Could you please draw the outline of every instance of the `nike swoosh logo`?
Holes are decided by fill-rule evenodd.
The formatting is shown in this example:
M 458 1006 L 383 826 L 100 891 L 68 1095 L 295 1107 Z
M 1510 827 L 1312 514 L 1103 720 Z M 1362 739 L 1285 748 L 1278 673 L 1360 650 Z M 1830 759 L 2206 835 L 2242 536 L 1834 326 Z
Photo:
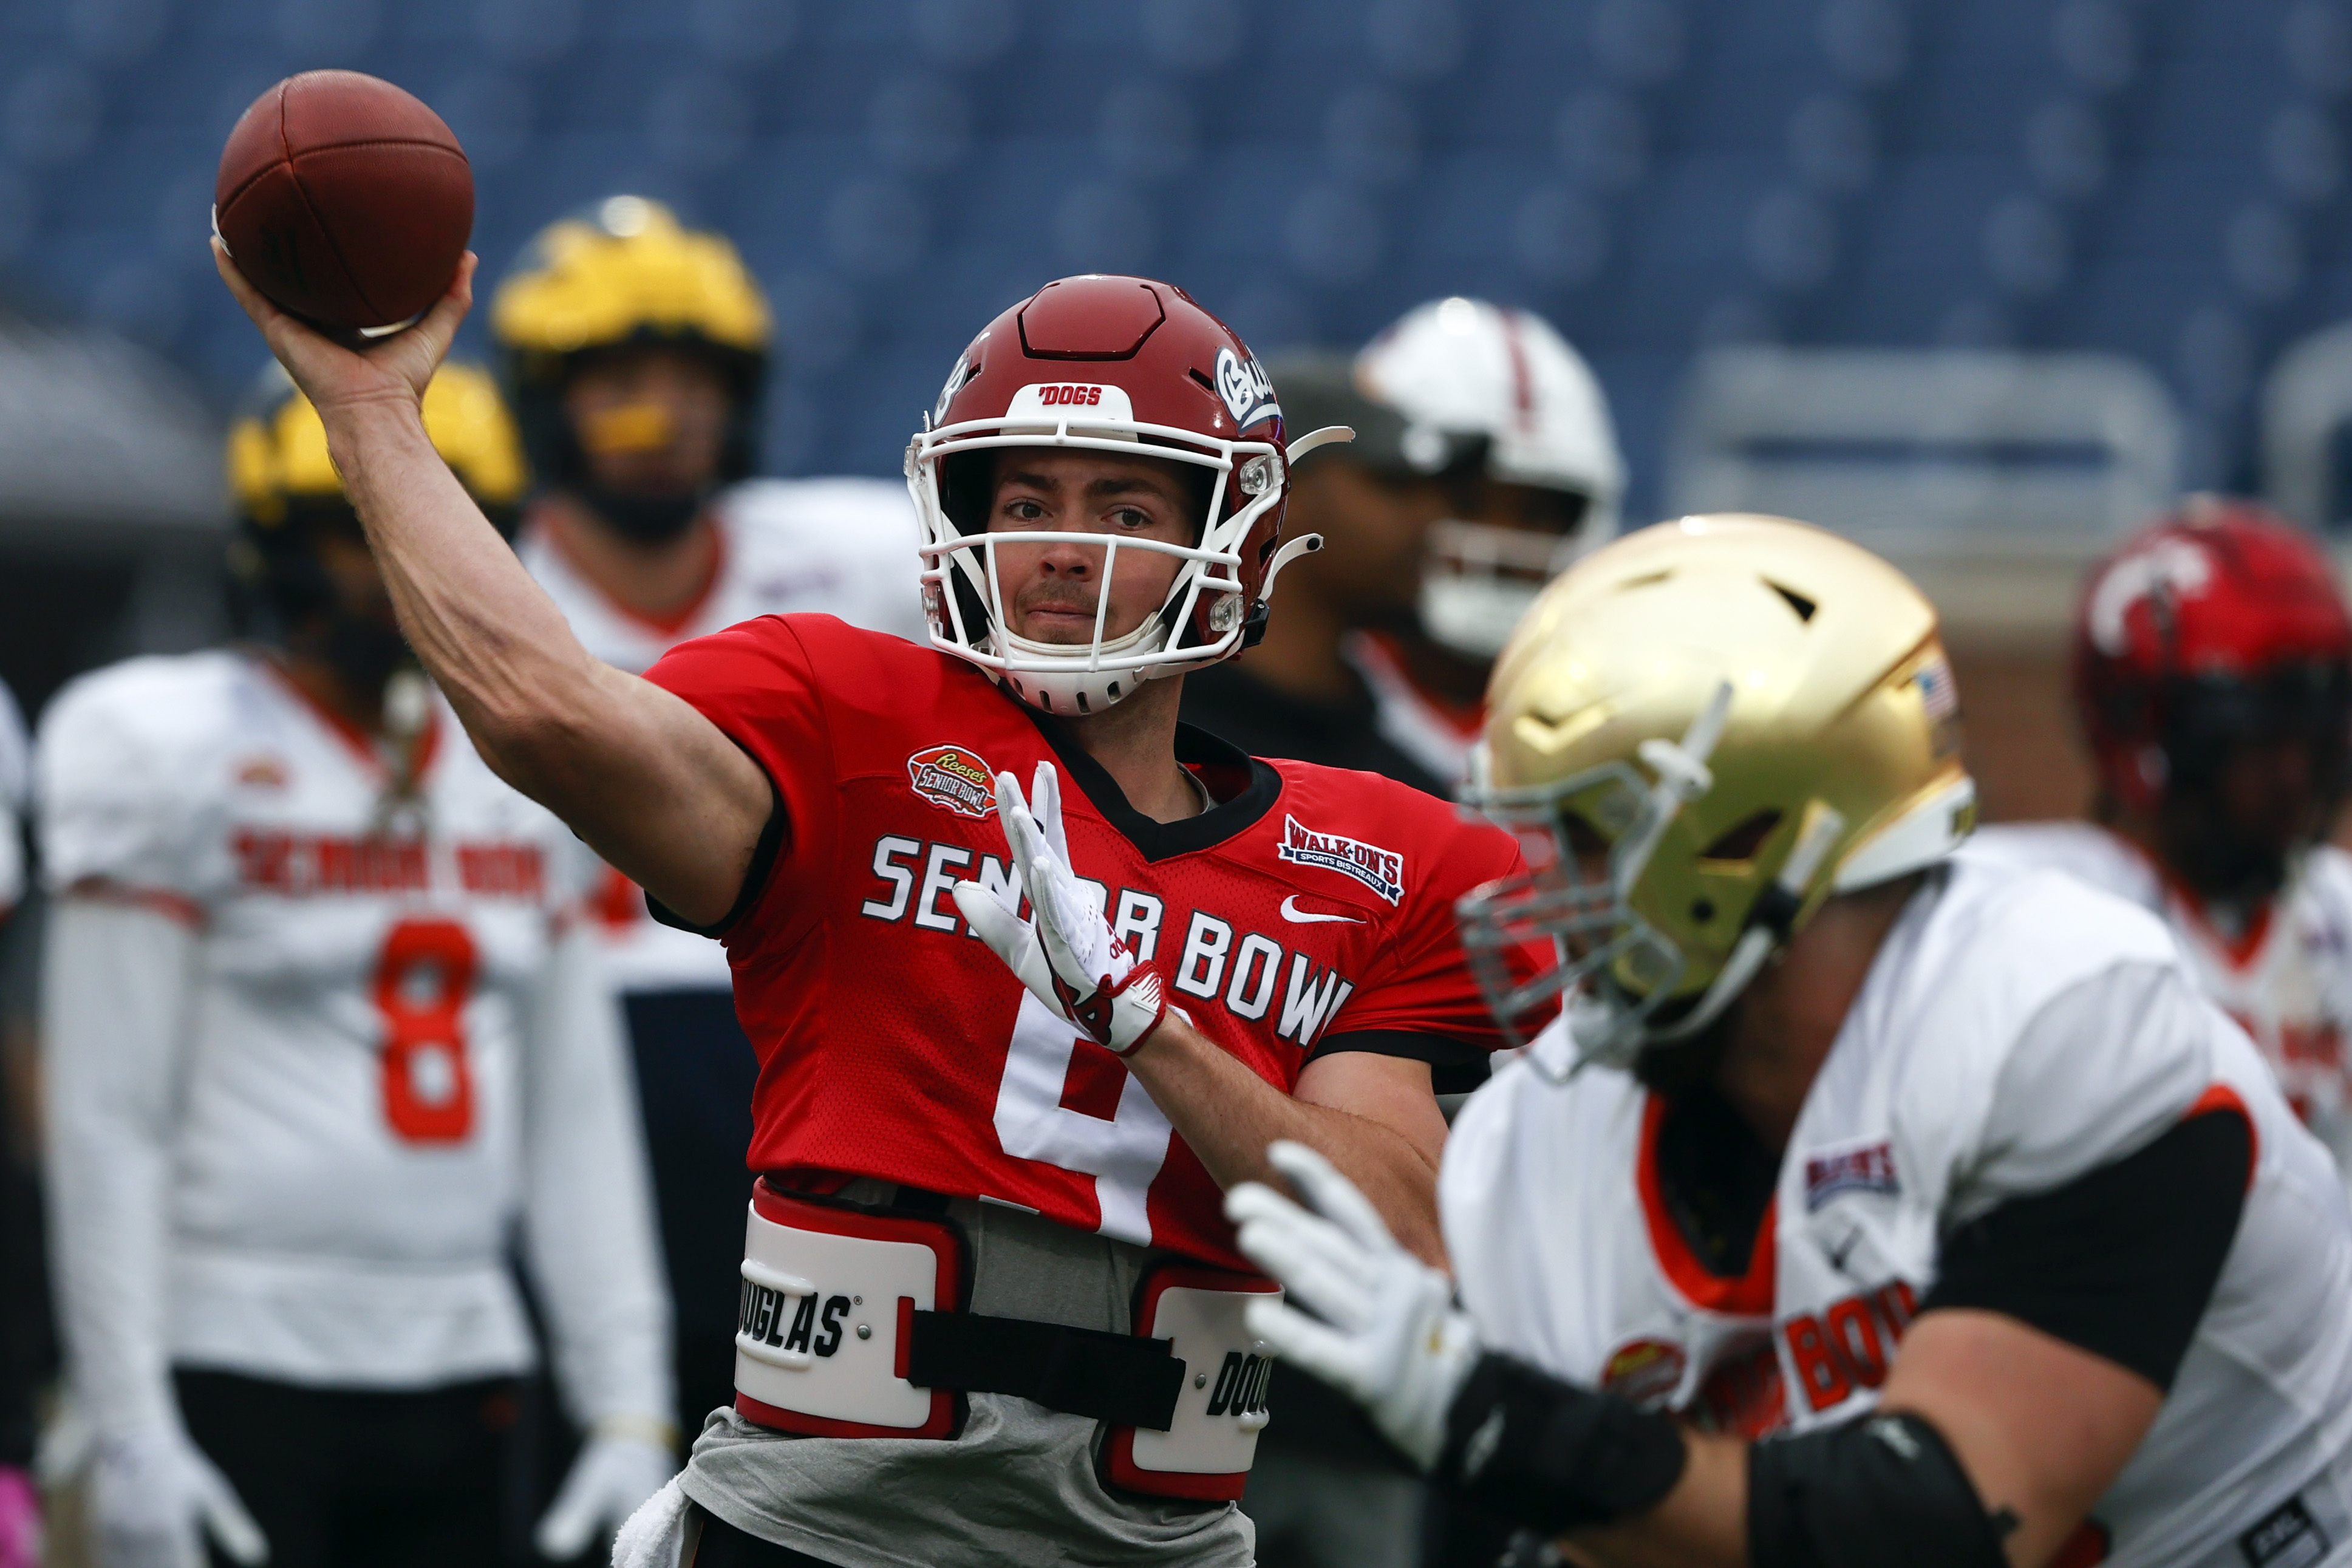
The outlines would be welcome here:
M 1295 923 L 1322 923 L 1327 922 L 1366 923 L 1363 920 L 1340 914 L 1304 911 L 1296 907 L 1296 895 L 1286 898 L 1280 906 L 1280 912 L 1286 920 Z

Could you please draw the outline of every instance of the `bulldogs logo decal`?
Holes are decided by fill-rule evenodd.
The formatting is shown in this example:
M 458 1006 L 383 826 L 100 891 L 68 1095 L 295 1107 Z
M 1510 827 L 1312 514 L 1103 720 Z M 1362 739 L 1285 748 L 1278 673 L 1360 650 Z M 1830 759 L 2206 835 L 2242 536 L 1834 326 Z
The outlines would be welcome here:
M 931 423 L 935 426 L 945 423 L 949 407 L 956 395 L 979 373 L 980 367 L 977 358 L 969 357 L 969 349 L 965 355 L 959 356 L 940 393 L 933 410 Z
M 993 772 L 977 753 L 965 747 L 938 745 L 911 754 L 907 763 L 911 790 L 929 802 L 956 815 L 979 819 L 995 814 Z
M 1244 362 L 1228 347 L 1220 347 L 1216 359 L 1214 378 L 1217 391 L 1238 428 L 1245 429 L 1263 419 L 1281 417 L 1273 384 L 1254 357 Z

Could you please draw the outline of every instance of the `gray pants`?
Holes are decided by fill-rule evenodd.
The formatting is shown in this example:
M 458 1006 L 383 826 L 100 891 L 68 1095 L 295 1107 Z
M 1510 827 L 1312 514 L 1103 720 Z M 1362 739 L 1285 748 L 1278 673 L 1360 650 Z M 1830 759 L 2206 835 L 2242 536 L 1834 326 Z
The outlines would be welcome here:
M 1168 1568 L 1250 1568 L 1255 1552 L 1252 1524 L 1235 1505 L 1150 1499 L 1107 1491 L 1097 1479 L 1094 1457 L 1100 1424 L 1015 1397 L 975 1393 L 962 1434 L 951 1440 L 804 1438 L 758 1427 L 727 1408 L 710 1414 L 695 1446 L 681 1487 L 691 1500 L 737 1529 L 845 1568 L 1106 1568 L 1129 1563 Z M 959 1201 L 950 1210 L 970 1242 L 972 1311 L 1123 1333 L 1131 1331 L 1129 1303 L 1149 1258 L 1145 1249 L 1081 1233 L 1006 1207 Z M 895 1188 L 860 1181 L 843 1194 L 856 1202 L 886 1203 Z
M 1423 1505 L 1421 1484 L 1405 1476 L 1353 1463 L 1325 1459 L 1297 1447 L 1260 1447 L 1243 1504 L 1255 1525 L 1264 1568 L 1412 1568 L 1420 1559 Z
M 738 1529 L 845 1568 L 1032 1568 L 1157 1564 L 1185 1568 L 1248 1568 L 1255 1559 L 1255 1531 L 1237 1507 L 1136 1498 L 1107 1492 L 1097 1481 L 1091 1451 L 1097 1423 L 1007 1396 L 974 1394 L 963 1435 L 952 1440 L 803 1438 L 769 1432 L 729 1411 L 714 1412 L 697 1443 L 682 1485 L 688 1497 Z

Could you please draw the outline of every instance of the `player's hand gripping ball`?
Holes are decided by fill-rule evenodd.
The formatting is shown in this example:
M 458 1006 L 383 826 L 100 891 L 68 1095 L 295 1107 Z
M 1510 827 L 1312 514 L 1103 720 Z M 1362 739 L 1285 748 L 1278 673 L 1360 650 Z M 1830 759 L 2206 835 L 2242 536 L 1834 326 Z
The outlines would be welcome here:
M 1041 1001 L 1120 1057 L 1130 1054 L 1147 1041 L 1167 1013 L 1164 985 L 1158 973 L 1140 963 L 1086 894 L 1068 864 L 1069 854 L 1061 816 L 1056 769 L 1040 762 L 1026 802 L 1011 773 L 997 774 L 995 800 L 1016 871 L 1009 905 L 975 880 L 958 882 L 952 894 L 970 926 Z M 1025 892 L 1034 914 L 1028 922 L 1018 919 L 1019 899 Z
M 473 218 L 474 189 L 469 164 L 455 136 L 431 108 L 396 86 L 359 72 L 320 69 L 289 78 L 266 91 L 239 119 L 224 149 L 216 181 L 214 227 L 241 274 L 280 309 L 329 327 L 378 336 L 415 320 L 447 290 L 465 253 Z

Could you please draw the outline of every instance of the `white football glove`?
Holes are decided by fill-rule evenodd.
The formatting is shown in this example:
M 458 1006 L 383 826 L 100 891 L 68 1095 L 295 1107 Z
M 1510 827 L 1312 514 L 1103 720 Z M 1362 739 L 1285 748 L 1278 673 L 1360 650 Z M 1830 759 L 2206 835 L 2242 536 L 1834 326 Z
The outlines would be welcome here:
M 623 1522 L 614 1542 L 613 1568 L 677 1568 L 684 1554 L 686 1523 L 689 1503 L 677 1477 L 673 1477 Z
M 1056 769 L 1041 761 L 1026 803 L 1009 772 L 996 777 L 997 810 L 1013 856 L 1015 884 L 1010 906 L 975 881 L 959 881 L 951 891 L 969 925 L 1033 994 L 1097 1042 L 1120 1056 L 1129 1055 L 1145 1042 L 1168 1012 L 1163 982 L 1156 971 L 1141 964 L 1087 899 L 1072 870 L 1062 821 Z M 1033 912 L 1029 921 L 1018 919 L 1018 897 L 1025 892 Z
M 1224 1210 L 1238 1227 L 1239 1249 L 1286 1289 L 1287 1300 L 1260 1296 L 1245 1308 L 1247 1328 L 1283 1357 L 1363 1405 L 1383 1434 L 1425 1470 L 1434 1466 L 1445 1444 L 1448 1409 L 1480 1353 L 1477 1337 L 1467 1315 L 1452 1307 L 1452 1282 L 1398 1245 L 1368 1199 L 1319 1153 L 1296 1142 L 1276 1141 L 1267 1160 L 1305 1198 L 1305 1207 L 1262 1184 L 1244 1183 L 1228 1193 Z
M 93 1555 L 98 1568 L 206 1568 L 203 1537 L 208 1534 L 233 1561 L 251 1566 L 266 1563 L 269 1554 L 266 1537 L 227 1480 L 184 1432 L 171 1425 L 99 1437 L 93 1453 L 89 1496 Z
M 561 1562 L 578 1556 L 599 1532 L 616 1529 L 666 1486 L 679 1469 L 669 1450 L 637 1436 L 603 1435 L 592 1436 L 575 1458 L 555 1500 L 537 1525 L 533 1543 L 543 1557 Z

